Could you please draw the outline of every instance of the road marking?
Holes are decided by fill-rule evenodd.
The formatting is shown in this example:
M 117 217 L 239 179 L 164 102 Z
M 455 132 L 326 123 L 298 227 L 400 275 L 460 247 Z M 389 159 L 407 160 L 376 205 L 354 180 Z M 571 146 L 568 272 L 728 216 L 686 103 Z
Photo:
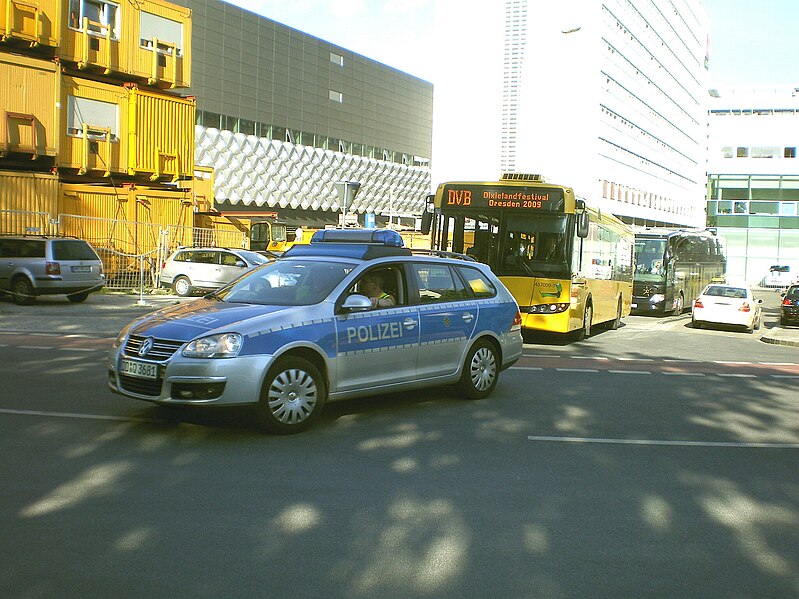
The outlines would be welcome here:
M 696 376 L 703 377 L 707 375 L 705 373 L 683 372 L 663 372 L 660 374 L 663 374 L 669 376 Z
M 649 375 L 653 374 L 649 371 L 631 370 L 609 370 L 606 372 L 616 374 L 642 374 Z
M 781 362 L 759 362 L 760 365 L 777 366 L 797 366 L 797 363 Z
M 588 369 L 566 368 L 556 368 L 555 370 L 559 372 L 571 372 L 594 373 L 598 373 L 599 371 L 595 369 Z
M 799 375 L 770 375 L 774 378 L 781 379 L 799 379 Z
M 541 442 L 596 444 L 635 445 L 648 446 L 672 446 L 695 447 L 719 447 L 754 448 L 799 449 L 799 443 L 767 443 L 745 442 L 722 442 L 700 441 L 663 440 L 641 439 L 624 439 L 602 438 L 574 437 L 536 436 L 528 436 L 528 441 Z
M 102 349 L 98 348 L 81 348 L 66 347 L 62 348 L 58 348 L 65 351 L 89 352 L 92 352 L 103 351 Z
M 716 375 L 720 377 L 733 378 L 757 378 L 757 375 L 751 374 L 728 373 L 719 373 Z
M 129 417 L 109 416 L 105 415 L 89 414 L 65 413 L 28 410 L 0 409 L 0 413 L 7 414 L 33 416 L 41 416 L 63 418 L 83 419 L 92 420 L 103 420 L 125 422 L 158 423 L 163 423 L 163 421 L 150 419 Z
M 561 357 L 560 355 L 556 354 L 543 355 L 541 354 L 523 354 L 523 357 L 534 358 L 546 358 Z
M 718 364 L 729 365 L 749 365 L 753 364 L 751 362 L 739 361 L 713 361 L 712 363 Z
M 54 347 L 50 346 L 31 346 L 21 345 L 17 347 L 20 349 L 26 349 L 43 350 L 41 349 L 50 350 L 55 349 Z
M 656 361 L 654 359 L 638 358 L 617 358 L 617 360 L 622 361 L 629 361 L 648 362 L 652 362 Z
M 509 369 L 514 370 L 518 370 L 537 371 L 541 371 L 544 369 L 540 367 L 528 367 L 518 366 L 514 366 Z
M 663 359 L 663 362 L 676 363 L 702 363 L 701 361 L 688 359 Z
M 596 360 L 605 361 L 609 359 L 610 358 L 599 356 L 571 356 L 572 360 L 573 359 Z

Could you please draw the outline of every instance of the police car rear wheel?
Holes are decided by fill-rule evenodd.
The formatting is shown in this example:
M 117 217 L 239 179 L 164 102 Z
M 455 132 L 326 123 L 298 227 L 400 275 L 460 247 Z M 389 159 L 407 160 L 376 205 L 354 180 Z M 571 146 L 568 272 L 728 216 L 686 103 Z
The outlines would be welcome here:
M 497 383 L 499 371 L 498 364 L 498 353 L 496 347 L 488 341 L 478 341 L 468 352 L 464 365 L 462 376 L 458 384 L 458 390 L 466 397 L 470 399 L 481 399 L 488 396 L 494 389 Z
M 297 357 L 287 357 L 277 362 L 268 372 L 262 389 L 257 409 L 258 418 L 263 428 L 269 432 L 277 434 L 289 434 L 303 431 L 310 427 L 320 414 L 326 399 L 326 389 L 324 380 L 318 369 L 310 361 Z

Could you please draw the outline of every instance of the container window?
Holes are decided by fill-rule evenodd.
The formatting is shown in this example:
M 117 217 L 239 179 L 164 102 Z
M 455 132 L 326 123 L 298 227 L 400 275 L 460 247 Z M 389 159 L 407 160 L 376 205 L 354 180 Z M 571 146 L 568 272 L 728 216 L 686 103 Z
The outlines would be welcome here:
M 143 49 L 153 49 L 153 40 L 157 38 L 158 42 L 158 54 L 171 55 L 176 52 L 178 57 L 183 57 L 183 24 L 157 15 L 142 11 L 140 14 L 140 45 Z
M 105 37 L 110 26 L 111 30 L 111 39 L 118 40 L 120 21 L 120 12 L 118 4 L 101 0 L 70 0 L 69 24 L 72 29 L 82 30 L 84 17 L 88 19 L 88 30 L 90 34 Z
M 71 136 L 83 137 L 83 124 L 87 124 L 89 138 L 93 140 L 105 140 L 104 128 L 110 130 L 111 141 L 119 142 L 118 134 L 119 130 L 118 123 L 118 106 L 113 103 L 84 98 L 68 96 L 67 133 Z

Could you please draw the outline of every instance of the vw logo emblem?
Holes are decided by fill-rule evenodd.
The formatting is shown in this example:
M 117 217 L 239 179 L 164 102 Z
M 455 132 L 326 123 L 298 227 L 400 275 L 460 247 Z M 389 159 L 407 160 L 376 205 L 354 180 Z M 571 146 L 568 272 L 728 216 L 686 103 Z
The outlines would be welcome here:
M 145 356 L 149 351 L 153 348 L 154 342 L 153 338 L 149 337 L 142 342 L 137 354 L 141 357 Z

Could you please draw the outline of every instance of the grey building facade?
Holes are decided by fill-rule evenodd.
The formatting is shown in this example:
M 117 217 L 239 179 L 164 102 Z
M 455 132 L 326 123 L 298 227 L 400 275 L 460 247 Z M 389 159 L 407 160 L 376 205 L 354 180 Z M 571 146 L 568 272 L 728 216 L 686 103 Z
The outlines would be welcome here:
M 192 10 L 192 88 L 186 92 L 197 99 L 195 163 L 214 168 L 216 205 L 227 211 L 277 210 L 290 220 L 336 222 L 341 208 L 338 181 L 359 181 L 361 190 L 348 208 L 353 212 L 410 216 L 420 214 L 431 185 L 430 164 L 432 148 L 433 85 L 349 50 L 219 0 L 177 0 Z

